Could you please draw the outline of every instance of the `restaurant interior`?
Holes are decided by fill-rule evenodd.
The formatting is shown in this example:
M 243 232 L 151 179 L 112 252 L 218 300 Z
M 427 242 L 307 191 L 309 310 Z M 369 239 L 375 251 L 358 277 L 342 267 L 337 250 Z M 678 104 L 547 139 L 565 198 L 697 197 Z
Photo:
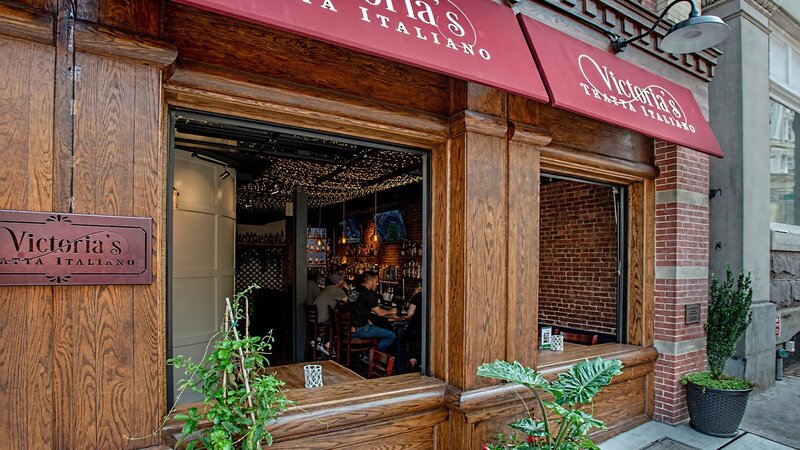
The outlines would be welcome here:
M 428 321 L 428 202 L 427 155 L 422 151 L 308 131 L 188 111 L 173 111 L 172 156 L 171 263 L 168 334 L 170 355 L 184 354 L 200 360 L 221 323 L 225 297 L 254 284 L 261 286 L 249 296 L 249 333 L 275 338 L 269 363 L 286 367 L 312 361 L 335 361 L 345 376 L 377 377 L 426 370 Z M 624 343 L 626 300 L 626 191 L 624 187 L 547 173 L 540 177 L 540 226 L 538 316 L 539 333 L 562 335 L 567 350 L 607 343 Z M 336 273 L 344 277 L 339 285 L 345 294 L 359 284 L 364 273 L 370 271 L 379 275 L 376 291 L 381 309 L 396 308 L 396 313 L 370 319 L 374 324 L 393 332 L 397 338 L 385 352 L 377 351 L 375 339 L 352 338 L 348 303 L 338 303 L 332 309 L 313 303 L 328 283 L 337 283 Z M 564 358 L 546 349 L 540 350 L 539 365 Z M 181 374 L 171 371 L 172 397 Z M 179 402 L 197 401 L 189 392 Z
M 222 298 L 256 283 L 259 287 L 249 295 L 249 333 L 258 336 L 272 335 L 274 339 L 270 361 L 272 366 L 331 359 L 364 377 L 387 376 L 424 370 L 425 288 L 425 155 L 420 151 L 203 114 L 182 112 L 174 114 L 172 224 L 173 249 L 171 303 L 171 355 L 182 354 L 201 360 L 209 338 L 221 324 Z M 379 274 L 376 292 L 380 308 L 390 313 L 385 317 L 372 316 L 370 322 L 396 333 L 395 342 L 384 352 L 377 351 L 375 339 L 352 338 L 348 302 L 337 302 L 331 311 L 313 301 L 328 284 L 336 284 L 338 273 L 344 280 L 338 285 L 346 294 L 360 283 L 365 271 Z M 211 239 L 216 249 L 207 255 L 192 255 Z M 180 402 L 195 401 L 190 393 L 184 393 Z M 173 391 L 182 373 L 173 373 Z

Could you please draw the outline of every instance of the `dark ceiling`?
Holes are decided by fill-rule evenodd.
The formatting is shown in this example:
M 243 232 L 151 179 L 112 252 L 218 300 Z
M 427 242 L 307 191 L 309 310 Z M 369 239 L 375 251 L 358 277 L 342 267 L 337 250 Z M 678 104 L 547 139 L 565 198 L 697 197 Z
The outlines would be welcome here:
M 381 144 L 355 141 L 345 138 L 318 135 L 312 132 L 274 127 L 242 121 L 186 114 L 176 115 L 175 149 L 192 152 L 195 156 L 236 170 L 237 186 L 237 210 L 243 213 L 272 212 L 283 211 L 285 203 L 293 201 L 297 188 L 305 189 L 308 198 L 308 206 L 314 208 L 322 207 L 420 181 L 422 180 L 422 154 L 418 152 L 397 149 Z

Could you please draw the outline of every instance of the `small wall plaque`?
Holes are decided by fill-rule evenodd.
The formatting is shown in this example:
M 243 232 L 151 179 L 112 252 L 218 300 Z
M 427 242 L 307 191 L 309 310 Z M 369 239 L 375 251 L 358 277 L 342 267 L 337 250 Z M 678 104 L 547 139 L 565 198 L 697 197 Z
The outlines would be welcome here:
M 685 305 L 685 324 L 691 324 L 700 322 L 700 304 L 696 303 L 694 304 L 689 304 Z
M 152 284 L 151 245 L 152 219 L 148 218 L 0 210 L 0 285 L 92 285 L 115 284 Z

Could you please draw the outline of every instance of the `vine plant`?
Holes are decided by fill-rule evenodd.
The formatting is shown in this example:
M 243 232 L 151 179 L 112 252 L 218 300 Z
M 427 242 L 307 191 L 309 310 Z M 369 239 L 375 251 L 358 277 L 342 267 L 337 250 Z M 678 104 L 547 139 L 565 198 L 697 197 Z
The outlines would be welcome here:
M 233 301 L 226 299 L 226 311 L 224 323 L 219 333 L 219 338 L 201 362 L 197 363 L 186 357 L 178 356 L 168 361 L 177 368 L 183 368 L 187 377 L 179 381 L 178 387 L 181 392 L 187 389 L 204 396 L 202 411 L 195 407 L 174 416 L 176 420 L 184 422 L 180 444 L 187 442 L 187 450 L 202 448 L 210 450 L 261 449 L 263 444 L 272 445 L 272 436 L 265 426 L 270 421 L 274 419 L 293 402 L 286 399 L 282 388 L 285 384 L 268 371 L 268 361 L 266 355 L 271 349 L 273 340 L 271 333 L 264 338 L 249 335 L 249 310 L 247 294 L 260 287 L 254 284 L 234 296 Z M 244 337 L 238 331 L 238 325 L 244 319 Z M 211 425 L 201 424 L 205 420 Z

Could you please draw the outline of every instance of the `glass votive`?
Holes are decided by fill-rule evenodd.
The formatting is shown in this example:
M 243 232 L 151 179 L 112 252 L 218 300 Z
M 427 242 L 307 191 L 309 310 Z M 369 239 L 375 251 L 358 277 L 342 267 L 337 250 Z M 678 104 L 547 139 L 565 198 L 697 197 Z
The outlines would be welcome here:
M 319 387 L 323 386 L 323 380 L 322 369 L 321 365 L 304 365 L 305 388 L 312 388 Z
M 553 335 L 549 338 L 551 339 L 551 350 L 554 351 L 563 351 L 564 347 L 564 337 L 561 335 Z

